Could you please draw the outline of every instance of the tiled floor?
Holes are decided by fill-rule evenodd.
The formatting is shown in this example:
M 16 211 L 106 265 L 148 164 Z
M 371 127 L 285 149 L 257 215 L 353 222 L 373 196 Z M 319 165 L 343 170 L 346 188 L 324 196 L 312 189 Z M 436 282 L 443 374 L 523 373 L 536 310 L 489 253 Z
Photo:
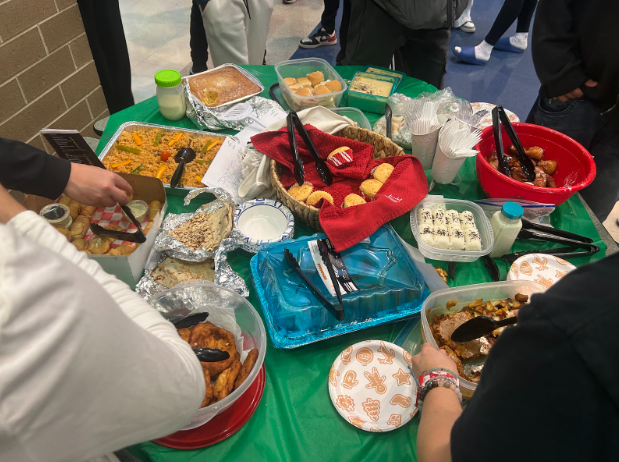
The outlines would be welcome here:
M 132 70 L 132 89 L 136 103 L 155 95 L 154 73 L 164 68 L 178 70 L 183 75 L 188 75 L 190 67 L 189 31 L 191 0 L 120 0 L 120 6 L 130 58 Z M 267 64 L 273 64 L 290 58 L 297 48 L 299 40 L 313 30 L 320 19 L 323 7 L 323 0 L 299 0 L 296 4 L 286 5 L 276 0 L 270 26 L 270 31 L 267 46 Z

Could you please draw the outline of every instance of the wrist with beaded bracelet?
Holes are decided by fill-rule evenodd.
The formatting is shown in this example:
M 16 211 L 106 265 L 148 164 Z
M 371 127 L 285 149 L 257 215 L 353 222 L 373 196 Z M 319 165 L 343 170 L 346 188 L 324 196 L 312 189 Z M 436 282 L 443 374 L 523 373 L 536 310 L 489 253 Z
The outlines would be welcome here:
M 424 400 L 428 392 L 434 388 L 443 387 L 453 390 L 456 394 L 460 402 L 462 402 L 462 395 L 459 388 L 459 382 L 458 375 L 446 368 L 434 368 L 422 373 L 419 378 L 419 385 L 417 391 L 417 405 L 418 409 L 421 409 Z

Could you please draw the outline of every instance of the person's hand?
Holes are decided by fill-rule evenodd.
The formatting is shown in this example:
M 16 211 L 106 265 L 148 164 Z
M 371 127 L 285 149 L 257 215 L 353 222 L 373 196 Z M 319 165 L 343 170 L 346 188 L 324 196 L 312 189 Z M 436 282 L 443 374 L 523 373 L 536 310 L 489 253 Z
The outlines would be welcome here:
M 423 372 L 435 368 L 445 368 L 457 373 L 457 367 L 454 361 L 450 358 L 449 358 L 444 350 L 438 350 L 428 343 L 424 343 L 419 354 L 412 356 L 412 370 L 415 377 L 419 377 Z
M 116 205 L 116 203 L 125 204 L 129 201 L 128 195 L 133 195 L 133 190 L 129 183 L 118 175 L 102 168 L 80 164 L 72 163 L 70 177 L 64 192 L 68 196 L 84 205 L 110 207 Z
M 18 214 L 27 210 L 23 206 L 16 201 L 8 192 L 5 188 L 0 185 L 0 223 L 5 224 Z
M 578 99 L 582 98 L 584 94 L 580 88 L 577 88 L 561 96 L 552 98 L 554 100 L 558 100 L 562 102 L 566 102 L 569 100 Z M 597 87 L 598 83 L 590 79 L 583 84 L 587 87 L 592 88 Z

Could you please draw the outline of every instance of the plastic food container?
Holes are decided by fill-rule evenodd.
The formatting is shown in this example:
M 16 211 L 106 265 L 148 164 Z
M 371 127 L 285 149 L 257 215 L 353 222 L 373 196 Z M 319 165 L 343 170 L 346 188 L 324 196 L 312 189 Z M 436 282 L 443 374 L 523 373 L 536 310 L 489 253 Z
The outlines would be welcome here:
M 491 198 L 513 198 L 558 205 L 570 198 L 575 192 L 588 186 L 595 179 L 596 168 L 593 158 L 583 146 L 567 136 L 554 130 L 533 124 L 521 123 L 513 123 L 514 128 L 525 148 L 536 146 L 543 148 L 545 152 L 544 159 L 557 161 L 558 165 L 557 171 L 553 176 L 557 185 L 563 185 L 563 187 L 551 188 L 540 187 L 520 182 L 506 176 L 493 168 L 486 160 L 495 148 L 493 129 L 489 127 L 483 130 L 480 143 L 474 148 L 479 151 L 476 161 L 476 168 L 478 179 L 485 193 Z M 505 151 L 511 144 L 506 132 L 502 128 L 502 137 Z
M 489 221 L 481 207 L 470 201 L 442 198 L 427 197 L 413 209 L 410 214 L 411 229 L 418 245 L 419 251 L 427 258 L 443 261 L 464 262 L 472 262 L 485 255 L 489 254 L 493 247 L 494 243 L 494 239 L 492 229 Z M 418 210 L 423 207 L 430 208 L 439 204 L 444 204 L 446 208 L 455 210 L 459 213 L 466 211 L 470 211 L 474 216 L 477 228 L 479 231 L 482 244 L 482 251 L 474 251 L 441 249 L 430 246 L 425 243 L 420 239 L 420 235 L 418 221 Z
M 308 241 L 326 237 L 323 233 L 270 245 L 262 249 L 251 260 L 252 274 L 270 335 L 275 346 L 281 348 L 294 348 L 339 335 L 403 318 L 419 312 L 422 303 L 429 293 L 423 277 L 417 269 L 400 239 L 391 226 L 384 225 L 368 239 L 340 253 L 354 282 L 361 290 L 342 295 L 345 316 L 343 321 L 338 321 L 321 303 L 292 268 L 284 256 L 284 248 L 288 249 L 296 259 L 301 269 L 328 300 L 334 304 L 338 304 L 336 296 L 330 296 L 317 271 L 308 246 Z
M 479 298 L 492 301 L 508 298 L 512 298 L 518 293 L 531 296 L 532 294 L 544 292 L 547 288 L 530 281 L 506 281 L 480 284 L 448 289 L 439 290 L 431 294 L 423 304 L 421 315 L 422 335 L 423 342 L 427 342 L 436 348 L 438 348 L 430 327 L 431 320 L 434 315 L 454 313 L 460 310 L 467 304 Z M 460 377 L 460 386 L 463 397 L 470 399 L 478 384 Z M 464 360 L 462 365 L 482 365 L 485 361 L 485 357 L 474 360 Z M 446 303 L 453 300 L 458 303 L 450 310 L 446 310 Z
M 294 218 L 292 212 L 284 205 L 280 202 L 268 199 L 256 199 L 245 202 L 237 207 L 234 216 L 234 227 L 243 234 L 243 241 L 242 248 L 249 252 L 256 253 L 264 246 L 271 243 L 284 241 L 292 238 L 294 234 Z
M 339 107 L 341 99 L 347 88 L 347 84 L 329 63 L 322 59 L 316 58 L 307 58 L 294 60 L 284 61 L 275 65 L 275 71 L 278 77 L 280 88 L 283 96 L 290 108 L 296 111 L 316 106 L 322 106 L 330 108 Z M 283 80 L 286 78 L 299 78 L 316 71 L 320 71 L 324 74 L 325 80 L 337 80 L 342 84 L 342 90 L 323 95 L 306 96 L 300 96 L 294 93 Z
M 167 320 L 176 321 L 195 313 L 208 312 L 222 307 L 234 310 L 235 318 L 242 332 L 244 342 L 243 350 L 256 348 L 260 351 L 258 357 L 248 377 L 239 388 L 217 403 L 198 410 L 188 425 L 182 429 L 187 430 L 203 425 L 230 407 L 250 386 L 254 382 L 264 362 L 267 344 L 266 332 L 260 316 L 254 308 L 245 298 L 234 292 L 206 281 L 188 281 L 155 295 L 148 300 L 153 307 L 162 313 Z
M 394 93 L 396 86 L 396 79 L 389 76 L 364 72 L 356 72 L 353 77 L 352 82 L 356 76 L 361 76 L 370 78 L 374 80 L 378 80 L 392 83 L 391 91 L 387 97 L 372 95 L 351 90 L 348 91 L 348 104 L 358 108 L 363 111 L 371 112 L 380 114 L 384 114 L 386 105 L 388 101 L 388 96 Z
M 405 73 L 390 69 L 386 69 L 375 66 L 368 66 L 365 70 L 365 72 L 380 75 L 384 75 L 396 78 L 396 84 L 394 90 L 394 94 L 397 89 L 401 83 L 406 77 Z
M 369 121 L 363 112 L 356 108 L 350 107 L 341 107 L 337 108 L 333 108 L 330 110 L 341 116 L 347 117 L 357 123 L 359 127 L 365 129 L 372 130 L 372 127 Z

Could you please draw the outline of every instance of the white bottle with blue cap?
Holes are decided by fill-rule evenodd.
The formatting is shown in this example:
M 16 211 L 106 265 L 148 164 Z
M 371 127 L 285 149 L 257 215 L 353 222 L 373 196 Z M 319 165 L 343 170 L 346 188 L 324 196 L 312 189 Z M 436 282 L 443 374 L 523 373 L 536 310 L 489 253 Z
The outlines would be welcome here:
M 490 254 L 491 258 L 498 258 L 508 253 L 513 245 L 522 227 L 521 218 L 524 212 L 522 206 L 514 202 L 506 202 L 502 207 L 502 209 L 494 214 L 491 220 L 491 224 L 494 235 L 494 246 Z

